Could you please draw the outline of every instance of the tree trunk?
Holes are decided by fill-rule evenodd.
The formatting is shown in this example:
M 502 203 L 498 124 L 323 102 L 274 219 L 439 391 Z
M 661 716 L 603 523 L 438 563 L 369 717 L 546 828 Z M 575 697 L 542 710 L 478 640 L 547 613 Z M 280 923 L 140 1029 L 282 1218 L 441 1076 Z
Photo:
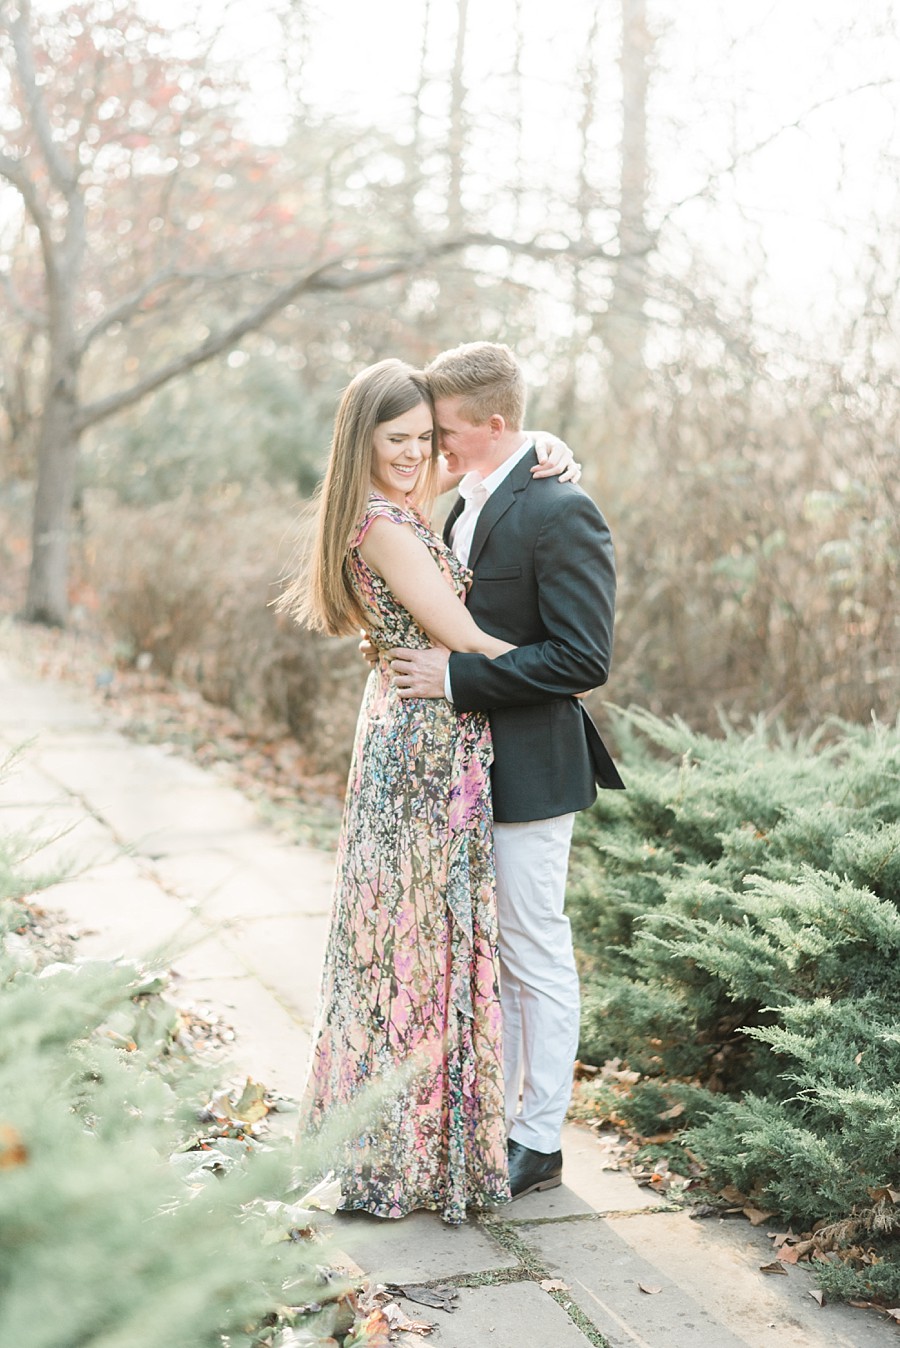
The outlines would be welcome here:
M 578 215 L 580 243 L 584 243 L 592 237 L 595 191 L 591 172 L 592 154 L 592 136 L 596 115 L 598 74 L 596 60 L 596 51 L 600 21 L 599 8 L 592 13 L 585 40 L 583 60 L 581 64 L 581 105 L 578 126 L 578 171 L 575 207 Z M 565 374 L 560 391 L 556 429 L 561 438 L 567 439 L 579 425 L 579 355 L 584 345 L 584 336 L 573 323 Z M 576 319 L 586 311 L 582 263 L 576 260 L 572 269 L 572 312 Z M 589 489 L 595 487 L 588 470 Z
M 78 379 L 80 362 L 75 305 L 83 268 L 86 245 L 84 200 L 75 174 L 64 184 L 66 208 L 65 227 L 61 239 L 54 239 L 45 231 L 44 250 L 48 316 L 48 370 L 37 442 L 37 480 L 32 532 L 32 554 L 24 616 L 29 621 L 64 627 L 68 614 L 69 546 L 76 492 L 80 437 Z
M 451 235 L 462 234 L 464 227 L 464 213 L 462 203 L 462 191 L 466 142 L 465 109 L 465 52 L 468 0 L 457 0 L 457 29 L 455 51 L 450 86 L 450 117 L 448 139 L 448 182 L 447 223 L 448 231 Z
M 48 383 L 38 442 L 37 461 L 37 482 L 32 535 L 32 556 L 24 616 L 27 620 L 54 626 L 65 626 L 68 613 L 69 548 L 75 499 L 80 436 L 76 427 L 77 402 L 73 369 L 61 373 L 58 366 L 53 369 Z
M 622 40 L 620 61 L 622 81 L 622 131 L 620 191 L 619 256 L 608 313 L 606 339 L 611 358 L 609 379 L 613 414 L 625 419 L 639 417 L 646 380 L 644 356 L 647 261 L 650 239 L 646 219 L 648 180 L 647 101 L 653 40 L 647 24 L 646 0 L 621 0 Z

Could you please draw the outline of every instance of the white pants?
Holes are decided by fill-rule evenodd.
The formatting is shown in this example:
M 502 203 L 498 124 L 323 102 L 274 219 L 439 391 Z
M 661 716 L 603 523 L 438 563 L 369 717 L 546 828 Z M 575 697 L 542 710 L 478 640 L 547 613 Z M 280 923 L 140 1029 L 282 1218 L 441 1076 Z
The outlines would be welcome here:
M 580 998 L 569 921 L 564 914 L 565 885 L 574 813 L 549 819 L 523 823 L 494 825 L 507 1125 L 511 1138 L 532 1149 L 547 1153 L 559 1150 L 562 1122 L 571 1097 L 573 1068 L 579 1036 Z

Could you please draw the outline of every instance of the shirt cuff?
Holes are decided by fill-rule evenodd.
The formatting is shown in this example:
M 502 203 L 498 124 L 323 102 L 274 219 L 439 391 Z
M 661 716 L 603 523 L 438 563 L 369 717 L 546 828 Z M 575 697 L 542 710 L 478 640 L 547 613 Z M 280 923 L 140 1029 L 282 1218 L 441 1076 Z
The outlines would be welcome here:
M 452 690 L 450 676 L 450 671 L 449 660 L 447 666 L 445 673 L 444 686 L 444 695 L 447 701 L 451 703 L 453 702 Z

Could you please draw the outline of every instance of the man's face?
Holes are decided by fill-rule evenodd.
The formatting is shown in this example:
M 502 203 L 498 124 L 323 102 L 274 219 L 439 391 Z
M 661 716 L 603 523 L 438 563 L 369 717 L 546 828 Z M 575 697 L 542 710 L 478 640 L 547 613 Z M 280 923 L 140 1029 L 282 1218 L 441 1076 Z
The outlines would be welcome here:
M 496 451 L 497 439 L 493 423 L 497 418 L 476 426 L 459 415 L 459 408 L 464 399 L 460 396 L 438 398 L 435 402 L 435 425 L 440 449 L 444 455 L 449 469 L 454 473 L 466 473 L 472 471 L 487 473 L 495 467 L 493 457 Z

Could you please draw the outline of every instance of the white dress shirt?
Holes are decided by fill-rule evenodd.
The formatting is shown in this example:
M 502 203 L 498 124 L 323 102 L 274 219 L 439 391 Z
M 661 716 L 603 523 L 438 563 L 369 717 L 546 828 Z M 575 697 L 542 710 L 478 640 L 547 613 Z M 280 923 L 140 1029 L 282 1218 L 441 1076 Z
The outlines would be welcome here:
M 526 439 L 525 443 L 500 464 L 492 473 L 485 477 L 476 472 L 467 473 L 458 484 L 458 491 L 466 503 L 463 510 L 455 522 L 451 531 L 451 545 L 455 554 L 467 566 L 476 526 L 481 510 L 489 497 L 501 484 L 534 445 L 533 439 Z

